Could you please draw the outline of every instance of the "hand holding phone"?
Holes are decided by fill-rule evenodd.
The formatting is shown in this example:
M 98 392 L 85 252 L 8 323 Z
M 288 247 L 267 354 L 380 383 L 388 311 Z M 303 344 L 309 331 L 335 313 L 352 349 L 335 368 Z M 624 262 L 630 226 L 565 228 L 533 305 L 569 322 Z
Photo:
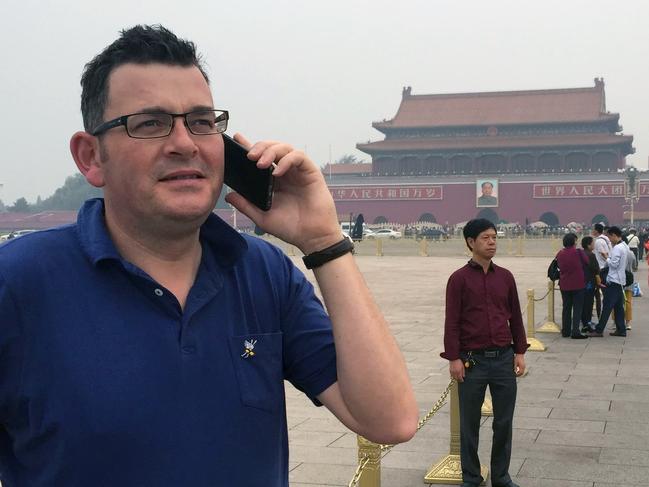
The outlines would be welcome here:
M 272 200 L 274 179 L 272 175 L 272 168 L 262 169 L 258 168 L 255 161 L 251 161 L 247 156 L 248 150 L 230 137 L 225 134 L 222 134 L 224 145 L 224 180 L 225 184 L 262 210 L 267 211 L 271 208 Z

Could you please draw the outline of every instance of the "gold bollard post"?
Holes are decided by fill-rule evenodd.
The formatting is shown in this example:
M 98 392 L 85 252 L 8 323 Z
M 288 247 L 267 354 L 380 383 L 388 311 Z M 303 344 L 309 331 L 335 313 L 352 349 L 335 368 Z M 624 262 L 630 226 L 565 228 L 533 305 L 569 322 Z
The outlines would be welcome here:
M 428 244 L 427 240 L 428 239 L 422 238 L 420 242 L 420 256 L 429 256 L 428 249 Z
M 528 289 L 527 294 L 528 301 L 527 304 L 527 341 L 530 346 L 528 349 L 530 351 L 545 351 L 546 349 L 545 345 L 539 340 L 535 336 L 535 332 L 534 325 L 535 327 L 534 298 L 534 289 Z
M 548 281 L 548 303 L 547 320 L 536 332 L 553 333 L 560 333 L 561 329 L 555 321 L 555 315 L 554 292 L 554 281 Z
M 487 417 L 492 417 L 493 415 L 493 405 L 492 400 L 490 396 L 485 395 L 485 398 L 482 405 L 481 410 L 481 415 Z
M 514 253 L 513 246 L 513 241 L 511 237 L 507 239 L 507 255 L 511 255 Z
M 518 239 L 518 251 L 516 255 L 518 257 L 522 257 L 523 255 L 523 238 L 519 236 Z
M 383 255 L 383 242 L 381 238 L 376 238 L 376 256 L 382 257 Z
M 358 484 L 359 487 L 381 487 L 381 454 L 380 445 L 371 442 L 358 434 L 357 438 L 359 466 L 364 458 L 368 457 L 368 462 L 363 471 Z
M 457 382 L 454 381 L 451 388 L 450 398 L 450 453 L 444 457 L 430 468 L 424 479 L 424 483 L 429 484 L 445 484 L 458 485 L 462 483 L 462 475 L 460 455 L 460 427 L 458 387 Z M 483 485 L 485 484 L 489 471 L 486 466 L 481 465 L 481 474 L 484 480 Z

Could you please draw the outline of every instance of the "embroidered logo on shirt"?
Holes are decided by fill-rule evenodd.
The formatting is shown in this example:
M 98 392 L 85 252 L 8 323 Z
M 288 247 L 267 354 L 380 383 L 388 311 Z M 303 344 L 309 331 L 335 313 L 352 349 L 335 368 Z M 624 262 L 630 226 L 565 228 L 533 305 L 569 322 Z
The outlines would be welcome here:
M 245 340 L 244 343 L 244 353 L 240 355 L 242 356 L 240 357 L 247 358 L 254 357 L 255 355 L 254 349 L 257 342 L 257 340 Z

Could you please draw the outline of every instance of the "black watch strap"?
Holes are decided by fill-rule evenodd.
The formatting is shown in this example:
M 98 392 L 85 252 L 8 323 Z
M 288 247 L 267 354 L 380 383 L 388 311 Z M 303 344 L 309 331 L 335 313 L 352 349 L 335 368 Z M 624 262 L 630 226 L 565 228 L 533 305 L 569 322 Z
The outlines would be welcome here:
M 311 269 L 319 267 L 328 262 L 348 253 L 353 251 L 354 245 L 352 241 L 348 237 L 343 237 L 343 239 L 335 244 L 322 250 L 314 252 L 302 258 L 307 269 Z

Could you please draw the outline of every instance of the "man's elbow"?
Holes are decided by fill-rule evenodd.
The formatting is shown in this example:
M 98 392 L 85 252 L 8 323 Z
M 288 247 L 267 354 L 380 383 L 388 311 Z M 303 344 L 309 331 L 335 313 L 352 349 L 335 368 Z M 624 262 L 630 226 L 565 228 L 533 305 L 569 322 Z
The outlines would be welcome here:
M 407 442 L 413 438 L 417 431 L 418 425 L 418 418 L 416 414 L 409 418 L 402 420 L 397 428 L 395 428 L 393 439 L 388 443 L 392 444 L 403 443 Z
M 403 414 L 391 421 L 387 421 L 379 428 L 373 428 L 364 435 L 367 439 L 375 443 L 384 444 L 394 444 L 406 442 L 413 438 L 417 431 L 418 423 L 417 411 L 415 409 L 414 414 Z

